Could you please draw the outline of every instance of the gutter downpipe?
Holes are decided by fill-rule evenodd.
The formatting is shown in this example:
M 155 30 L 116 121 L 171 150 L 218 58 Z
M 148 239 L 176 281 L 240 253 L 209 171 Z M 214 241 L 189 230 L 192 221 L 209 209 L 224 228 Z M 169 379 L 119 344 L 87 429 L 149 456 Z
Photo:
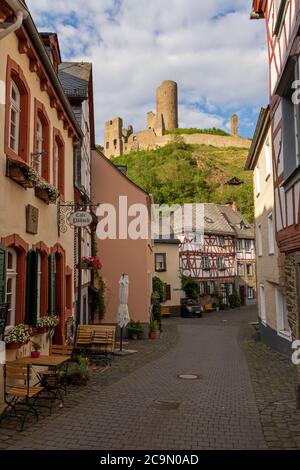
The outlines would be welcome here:
M 17 16 L 17 18 L 15 22 L 3 31 L 0 32 L 0 40 L 3 39 L 10 34 L 15 31 L 19 29 L 21 26 L 25 17 L 24 13 L 22 11 L 18 11 Z

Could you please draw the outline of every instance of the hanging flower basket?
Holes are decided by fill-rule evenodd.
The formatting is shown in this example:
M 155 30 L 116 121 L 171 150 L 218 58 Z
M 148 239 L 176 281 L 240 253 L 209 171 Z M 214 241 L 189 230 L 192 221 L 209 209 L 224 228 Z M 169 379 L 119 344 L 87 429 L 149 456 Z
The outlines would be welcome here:
M 79 267 L 82 269 L 92 269 L 90 270 L 97 269 L 101 269 L 102 267 L 102 265 L 99 259 L 95 257 L 84 257 L 83 259 L 82 257 Z

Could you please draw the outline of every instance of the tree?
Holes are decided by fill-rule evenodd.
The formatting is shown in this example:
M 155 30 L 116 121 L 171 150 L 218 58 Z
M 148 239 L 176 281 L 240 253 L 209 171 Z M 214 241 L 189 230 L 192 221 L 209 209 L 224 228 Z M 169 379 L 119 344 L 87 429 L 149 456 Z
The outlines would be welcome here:
M 229 296 L 229 303 L 231 308 L 237 308 L 241 307 L 241 300 L 236 289 L 234 287 L 232 295 Z
M 161 331 L 161 323 L 162 317 L 161 306 L 161 302 L 163 302 L 165 298 L 165 285 L 161 279 L 157 277 L 153 277 L 152 284 L 153 284 L 152 289 L 153 287 L 152 300 L 152 319 L 158 323 Z
M 189 299 L 198 300 L 199 294 L 198 296 L 199 291 L 199 287 L 198 284 L 193 278 L 185 276 L 181 276 L 181 285 L 182 289 L 185 293 L 187 298 Z

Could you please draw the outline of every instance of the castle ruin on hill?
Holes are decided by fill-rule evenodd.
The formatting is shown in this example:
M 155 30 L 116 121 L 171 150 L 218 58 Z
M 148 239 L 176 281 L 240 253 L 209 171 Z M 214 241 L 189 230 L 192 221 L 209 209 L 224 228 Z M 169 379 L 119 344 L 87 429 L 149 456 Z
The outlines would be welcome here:
M 175 136 L 165 132 L 178 129 L 178 91 L 177 82 L 166 80 L 157 88 L 156 97 L 156 114 L 151 111 L 147 113 L 146 126 L 145 130 L 134 132 L 132 124 L 123 129 L 123 121 L 121 117 L 117 117 L 105 123 L 104 136 L 104 153 L 109 158 L 112 156 L 119 156 L 135 151 L 156 149 L 174 141 Z M 231 136 L 223 136 L 207 134 L 181 134 L 183 141 L 189 144 L 196 144 L 213 145 L 219 147 L 231 147 L 250 148 L 251 140 L 244 138 L 238 136 L 238 117 L 235 113 L 231 118 Z

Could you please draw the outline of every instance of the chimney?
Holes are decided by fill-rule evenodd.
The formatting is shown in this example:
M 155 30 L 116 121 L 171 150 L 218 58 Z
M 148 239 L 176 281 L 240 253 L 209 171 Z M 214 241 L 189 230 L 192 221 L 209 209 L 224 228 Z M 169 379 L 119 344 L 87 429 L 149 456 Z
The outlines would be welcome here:
M 236 201 L 233 201 L 231 207 L 234 212 L 237 212 L 238 211 L 238 207 Z
M 239 119 L 237 114 L 233 114 L 231 117 L 231 135 L 235 137 L 238 136 L 238 131 Z

